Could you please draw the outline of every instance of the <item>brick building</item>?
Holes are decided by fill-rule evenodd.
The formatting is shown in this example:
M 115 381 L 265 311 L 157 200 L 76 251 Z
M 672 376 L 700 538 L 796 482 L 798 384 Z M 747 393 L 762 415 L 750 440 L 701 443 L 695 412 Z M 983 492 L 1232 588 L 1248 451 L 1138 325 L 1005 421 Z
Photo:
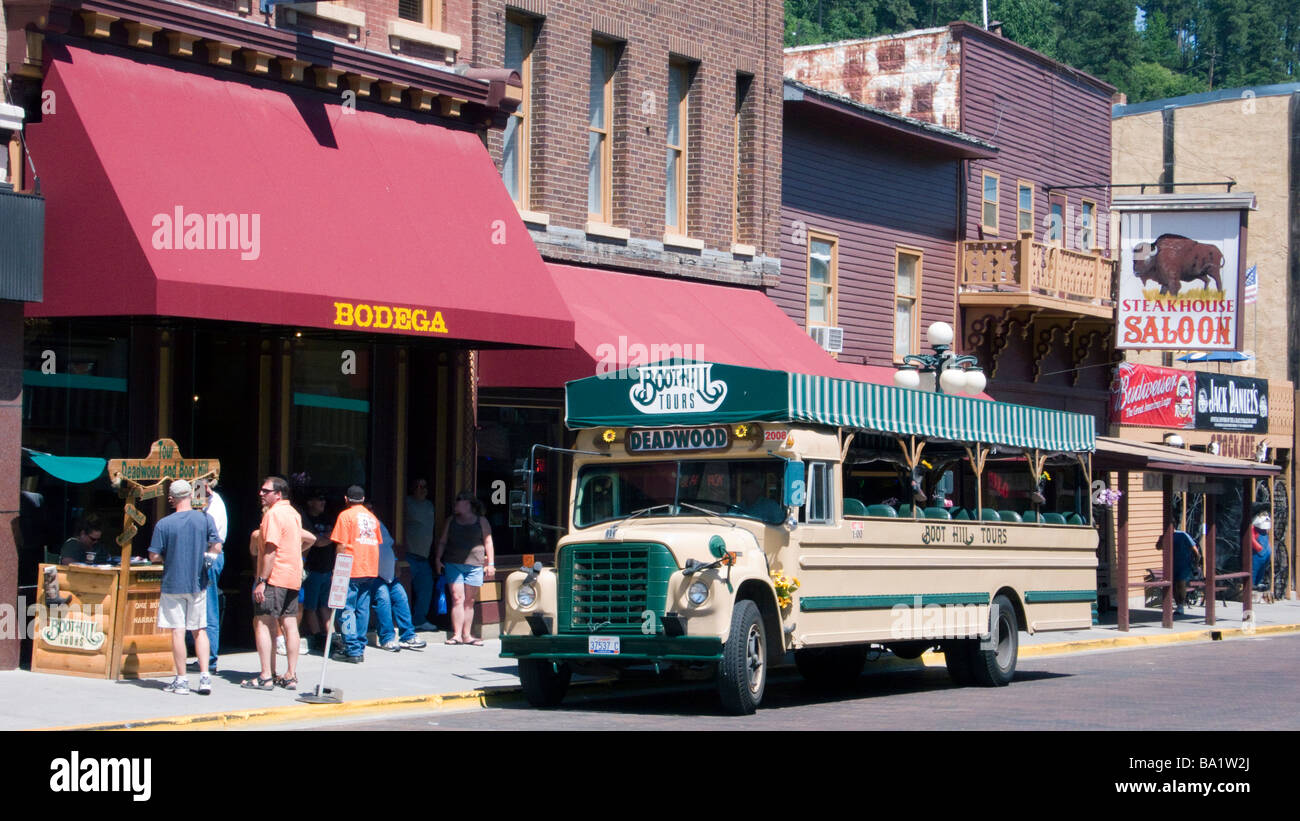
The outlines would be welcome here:
M 218 460 L 231 525 L 223 587 L 230 607 L 231 645 L 247 638 L 250 568 L 246 539 L 260 519 L 255 488 L 267 473 L 296 474 L 325 491 L 336 509 L 348 484 L 361 484 L 400 540 L 407 480 L 424 475 L 440 511 L 472 480 L 474 461 L 474 353 L 479 347 L 571 347 L 574 324 L 513 206 L 485 145 L 487 132 L 505 127 L 520 98 L 518 78 L 499 68 L 480 71 L 456 61 L 470 29 L 468 9 L 458 18 L 417 2 L 279 4 L 263 9 L 248 0 L 184 3 L 165 0 L 15 0 L 4 3 L 7 80 L 26 117 L 25 142 L 9 142 L 10 168 L 20 191 L 42 190 L 46 203 L 44 298 L 27 304 L 21 338 L 23 446 L 59 456 L 143 458 L 157 438 L 173 438 L 185 456 Z M 22 488 L 44 499 L 22 554 L 33 570 L 85 514 L 99 514 L 109 543 L 118 533 L 124 507 L 105 475 L 75 484 L 24 462 Z M 156 586 L 129 592 L 144 610 L 129 628 L 138 654 L 161 652 L 151 617 Z M 164 506 L 150 504 L 134 550 L 140 555 Z M 11 561 L 0 559 L 0 596 L 12 587 Z M 118 570 L 77 570 L 118 580 Z M 5 352 L 16 342 L 6 327 Z
M 961 160 L 955 236 L 958 348 L 979 356 L 989 380 L 988 392 L 1000 400 L 1093 414 L 1104 425 L 1113 348 L 1114 307 L 1111 292 L 1114 266 L 1108 249 L 1110 154 L 1109 108 L 1114 87 L 992 32 L 962 21 L 941 27 L 867 39 L 786 49 L 785 76 L 801 83 L 882 110 L 953 130 L 996 146 L 995 155 Z M 873 354 L 888 364 L 896 359 L 891 348 L 880 346 Z
M 563 445 L 563 382 L 669 357 L 842 375 L 838 365 L 766 298 L 760 287 L 779 283 L 783 10 L 777 2 L 707 4 L 634 0 L 564 3 L 547 0 L 473 3 L 470 36 L 460 57 L 479 67 L 505 66 L 523 77 L 524 99 L 505 129 L 490 136 L 489 145 L 516 206 L 575 319 L 575 350 L 550 352 L 482 352 L 480 362 L 478 487 L 496 524 L 505 520 L 504 489 L 513 483 L 512 469 L 535 442 Z M 549 543 L 515 529 L 511 546 L 518 552 L 547 552 Z M 552 469 L 546 515 L 553 523 L 563 514 L 556 469 Z

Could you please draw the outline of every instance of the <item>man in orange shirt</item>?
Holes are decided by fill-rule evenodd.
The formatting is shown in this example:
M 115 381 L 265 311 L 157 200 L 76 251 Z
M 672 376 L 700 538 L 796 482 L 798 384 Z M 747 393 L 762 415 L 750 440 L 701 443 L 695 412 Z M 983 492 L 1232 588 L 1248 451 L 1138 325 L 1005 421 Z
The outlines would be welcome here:
M 260 677 L 242 682 L 243 688 L 269 690 L 278 685 L 291 690 L 297 687 L 296 669 L 300 645 L 296 611 L 297 601 L 302 575 L 302 528 L 300 516 L 289 500 L 289 487 L 286 480 L 278 476 L 271 476 L 262 480 L 260 494 L 265 509 L 259 533 L 262 546 L 256 560 L 257 577 L 253 586 L 255 640 L 261 668 Z M 278 621 L 286 641 L 287 657 L 286 676 L 276 676 L 274 669 L 275 656 L 272 641 L 273 627 Z
M 350 663 L 362 663 L 367 634 L 370 608 L 379 583 L 378 568 L 380 533 L 378 520 L 364 505 L 364 489 L 354 484 L 347 489 L 346 498 L 349 506 L 339 514 L 330 538 L 337 545 L 338 553 L 351 555 L 353 560 L 346 606 L 341 615 L 341 624 L 346 652 L 331 656 L 337 660 Z

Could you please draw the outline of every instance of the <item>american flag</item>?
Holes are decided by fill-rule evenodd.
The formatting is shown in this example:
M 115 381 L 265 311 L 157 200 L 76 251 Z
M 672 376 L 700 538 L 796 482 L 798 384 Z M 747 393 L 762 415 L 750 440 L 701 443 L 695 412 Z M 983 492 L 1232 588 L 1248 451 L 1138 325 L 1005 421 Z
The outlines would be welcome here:
M 1246 272 L 1244 295 L 1244 304 L 1250 304 L 1256 301 L 1258 289 L 1257 280 L 1257 270 L 1255 265 L 1251 265 Z

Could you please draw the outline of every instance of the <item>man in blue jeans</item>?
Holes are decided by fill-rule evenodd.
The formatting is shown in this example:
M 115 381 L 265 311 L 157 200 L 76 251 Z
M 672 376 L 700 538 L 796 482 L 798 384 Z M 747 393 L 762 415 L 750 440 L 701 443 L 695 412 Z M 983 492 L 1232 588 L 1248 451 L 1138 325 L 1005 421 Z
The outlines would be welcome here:
M 219 652 L 221 597 L 219 582 L 225 563 L 225 551 L 216 554 L 206 565 L 208 581 L 206 589 L 207 611 L 207 625 L 206 630 L 209 641 L 209 673 L 216 672 Z M 225 505 L 219 494 L 212 489 L 209 479 L 200 479 L 195 482 L 195 490 L 202 489 L 195 495 L 201 497 L 205 490 L 207 501 L 203 510 L 213 518 L 220 539 L 224 544 L 227 535 L 228 523 Z M 189 663 L 186 668 L 199 669 L 198 661 Z
M 434 506 L 428 499 L 428 481 L 418 476 L 411 484 L 411 491 L 405 502 L 405 536 L 406 558 L 411 572 L 412 614 L 416 629 L 432 631 L 439 629 L 427 620 L 433 597 L 435 579 L 430 557 L 434 534 L 435 518 Z
M 416 637 L 412 624 L 412 616 L 407 595 L 396 574 L 396 556 L 393 549 L 394 541 L 384 525 L 380 522 L 381 543 L 379 547 L 379 582 L 375 589 L 374 604 L 377 622 L 377 633 L 380 648 L 394 653 L 403 649 L 420 650 L 427 646 L 426 642 Z M 394 640 L 394 621 L 399 635 L 398 639 Z

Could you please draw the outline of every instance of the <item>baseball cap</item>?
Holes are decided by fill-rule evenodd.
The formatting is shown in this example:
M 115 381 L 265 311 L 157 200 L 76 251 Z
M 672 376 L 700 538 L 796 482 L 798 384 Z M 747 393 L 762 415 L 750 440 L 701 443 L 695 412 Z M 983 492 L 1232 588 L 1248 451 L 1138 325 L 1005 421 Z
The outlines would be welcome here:
M 189 497 L 192 492 L 192 488 L 189 482 L 183 479 L 174 481 L 169 485 L 168 495 L 174 498 L 180 498 Z
M 346 492 L 346 497 L 348 501 L 355 502 L 359 502 L 364 501 L 365 497 L 364 489 L 358 485 L 351 485 Z

